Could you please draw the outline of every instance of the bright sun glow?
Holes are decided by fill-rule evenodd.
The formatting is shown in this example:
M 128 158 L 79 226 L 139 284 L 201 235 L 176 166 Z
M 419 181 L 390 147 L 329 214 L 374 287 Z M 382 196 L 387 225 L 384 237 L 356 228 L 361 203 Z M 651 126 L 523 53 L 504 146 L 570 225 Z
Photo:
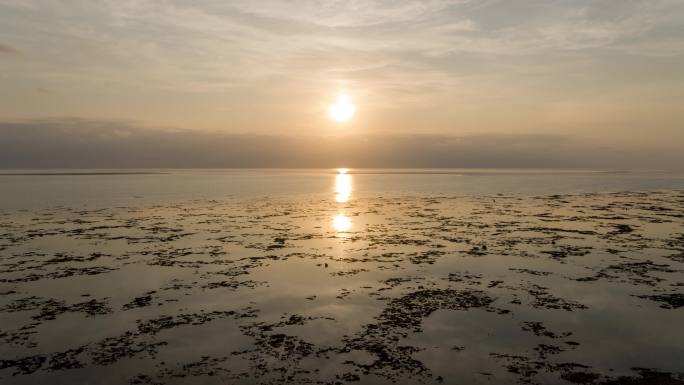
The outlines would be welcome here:
M 352 118 L 355 112 L 356 108 L 349 100 L 347 96 L 343 94 L 339 95 L 337 100 L 334 104 L 330 106 L 329 111 L 330 118 L 338 122 L 343 122 L 347 121 Z

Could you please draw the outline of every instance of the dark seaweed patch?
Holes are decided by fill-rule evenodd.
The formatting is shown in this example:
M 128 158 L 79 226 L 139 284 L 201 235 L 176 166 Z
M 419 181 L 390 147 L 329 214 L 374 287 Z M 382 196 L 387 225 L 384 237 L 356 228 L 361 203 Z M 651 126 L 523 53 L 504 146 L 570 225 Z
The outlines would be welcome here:
M 637 297 L 651 300 L 660 303 L 660 308 L 671 309 L 676 309 L 684 306 L 684 294 L 680 293 L 671 293 L 667 294 L 642 295 L 638 295 Z

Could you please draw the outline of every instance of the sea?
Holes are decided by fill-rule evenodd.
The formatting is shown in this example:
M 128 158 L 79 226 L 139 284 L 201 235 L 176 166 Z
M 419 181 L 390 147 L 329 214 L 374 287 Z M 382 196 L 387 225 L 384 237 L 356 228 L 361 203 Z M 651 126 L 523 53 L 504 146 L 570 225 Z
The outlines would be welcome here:
M 277 197 L 296 197 L 334 193 L 340 169 L 349 176 L 355 196 L 369 196 L 385 194 L 400 195 L 472 195 L 519 194 L 527 196 L 595 192 L 644 191 L 684 188 L 684 172 L 653 171 L 541 169 L 356 169 L 337 168 L 333 169 L 90 169 L 2 170 L 0 174 L 0 209 L 26 209 L 55 206 L 111 207 L 116 206 L 137 206 L 200 199 Z

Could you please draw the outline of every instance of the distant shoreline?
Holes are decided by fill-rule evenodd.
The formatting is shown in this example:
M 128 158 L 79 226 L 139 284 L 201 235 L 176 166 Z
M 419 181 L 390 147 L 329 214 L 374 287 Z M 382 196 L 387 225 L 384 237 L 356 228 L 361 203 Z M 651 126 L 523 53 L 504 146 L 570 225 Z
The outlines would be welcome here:
M 146 175 L 169 174 L 164 172 L 59 172 L 51 173 L 47 172 L 33 173 L 0 173 L 0 176 L 86 176 L 109 175 Z

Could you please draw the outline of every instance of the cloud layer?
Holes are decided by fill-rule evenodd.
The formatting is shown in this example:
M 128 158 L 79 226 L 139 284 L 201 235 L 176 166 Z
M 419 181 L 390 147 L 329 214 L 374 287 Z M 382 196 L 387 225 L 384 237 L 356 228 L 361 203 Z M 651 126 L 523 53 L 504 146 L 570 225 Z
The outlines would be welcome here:
M 0 44 L 0 54 L 14 54 L 18 52 L 12 48 L 11 47 Z
M 264 167 L 277 168 L 390 167 L 409 168 L 413 167 L 436 168 L 447 167 L 530 168 L 551 167 L 574 168 L 648 168 L 671 169 L 684 164 L 684 155 L 675 149 L 665 150 L 661 148 L 645 152 L 637 148 L 624 148 L 588 142 L 575 137 L 555 135 L 492 135 L 456 136 L 408 134 L 384 135 L 362 135 L 323 137 L 302 137 L 201 132 L 189 130 L 165 130 L 144 128 L 125 122 L 62 119 L 0 124 L 0 168 L 194 168 Z

